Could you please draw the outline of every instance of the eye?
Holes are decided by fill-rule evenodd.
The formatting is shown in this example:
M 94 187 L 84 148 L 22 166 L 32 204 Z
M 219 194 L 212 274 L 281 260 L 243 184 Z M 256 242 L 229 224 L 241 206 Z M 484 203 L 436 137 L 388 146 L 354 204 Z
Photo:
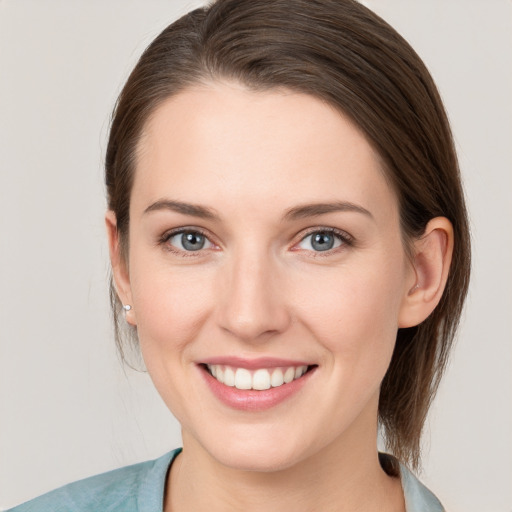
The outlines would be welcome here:
M 338 248 L 339 247 L 344 244 L 349 244 L 350 240 L 348 236 L 333 230 L 324 229 L 311 232 L 302 239 L 298 245 L 300 249 L 317 252 L 323 252 Z
M 212 242 L 201 232 L 193 230 L 183 230 L 183 231 L 172 233 L 166 237 L 166 243 L 176 249 L 180 251 L 192 252 L 213 247 Z

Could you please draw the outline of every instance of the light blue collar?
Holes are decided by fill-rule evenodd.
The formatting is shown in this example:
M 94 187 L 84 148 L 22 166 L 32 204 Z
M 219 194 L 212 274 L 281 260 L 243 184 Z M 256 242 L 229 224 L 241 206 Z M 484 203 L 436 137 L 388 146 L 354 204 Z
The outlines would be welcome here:
M 400 476 L 405 499 L 406 508 L 406 512 L 444 512 L 444 508 L 434 494 L 417 479 L 407 467 L 400 463 Z

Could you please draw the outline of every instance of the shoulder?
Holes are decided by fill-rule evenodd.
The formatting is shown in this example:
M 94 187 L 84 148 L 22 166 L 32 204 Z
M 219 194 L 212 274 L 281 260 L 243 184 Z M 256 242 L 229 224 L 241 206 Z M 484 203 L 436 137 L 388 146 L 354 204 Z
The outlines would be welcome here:
M 132 511 L 143 512 L 161 512 L 162 508 L 166 477 L 169 466 L 181 449 L 167 453 L 158 459 L 132 465 L 81 480 L 64 486 L 14 508 L 7 512 L 95 512 L 99 511 L 110 512 L 119 511 L 128 512 Z

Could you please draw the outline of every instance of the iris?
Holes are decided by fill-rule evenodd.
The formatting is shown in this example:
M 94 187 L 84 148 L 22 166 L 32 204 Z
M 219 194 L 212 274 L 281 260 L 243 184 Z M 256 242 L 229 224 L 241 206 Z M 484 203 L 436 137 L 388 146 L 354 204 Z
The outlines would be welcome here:
M 181 234 L 181 244 L 185 250 L 194 251 L 200 250 L 204 247 L 206 239 L 204 235 L 196 232 L 186 232 Z
M 334 236 L 330 233 L 324 232 L 319 232 L 313 234 L 311 238 L 311 245 L 314 250 L 319 251 L 324 251 L 332 249 L 334 245 L 335 240 Z

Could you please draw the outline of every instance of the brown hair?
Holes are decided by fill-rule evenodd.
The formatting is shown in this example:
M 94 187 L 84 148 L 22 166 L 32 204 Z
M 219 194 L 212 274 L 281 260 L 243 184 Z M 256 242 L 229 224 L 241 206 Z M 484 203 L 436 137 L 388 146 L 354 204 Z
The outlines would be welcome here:
M 106 156 L 106 180 L 109 208 L 115 212 L 122 247 L 127 248 L 130 198 L 138 141 L 145 123 L 161 102 L 191 85 L 221 79 L 234 80 L 256 91 L 283 87 L 323 99 L 350 117 L 362 130 L 380 155 L 386 175 L 398 195 L 404 245 L 422 234 L 429 220 L 438 216 L 446 216 L 453 223 L 455 242 L 451 269 L 443 296 L 435 311 L 419 326 L 398 330 L 395 350 L 380 392 L 379 419 L 389 450 L 402 460 L 415 466 L 419 464 L 421 434 L 428 410 L 446 365 L 467 290 L 470 265 L 470 243 L 467 217 L 457 160 L 449 124 L 437 89 L 424 64 L 407 42 L 389 25 L 365 7 L 352 0 L 219 0 L 210 6 L 192 11 L 165 29 L 144 52 L 121 93 L 114 111 Z M 111 293 L 117 341 L 122 353 L 120 316 L 121 304 L 112 286 Z

